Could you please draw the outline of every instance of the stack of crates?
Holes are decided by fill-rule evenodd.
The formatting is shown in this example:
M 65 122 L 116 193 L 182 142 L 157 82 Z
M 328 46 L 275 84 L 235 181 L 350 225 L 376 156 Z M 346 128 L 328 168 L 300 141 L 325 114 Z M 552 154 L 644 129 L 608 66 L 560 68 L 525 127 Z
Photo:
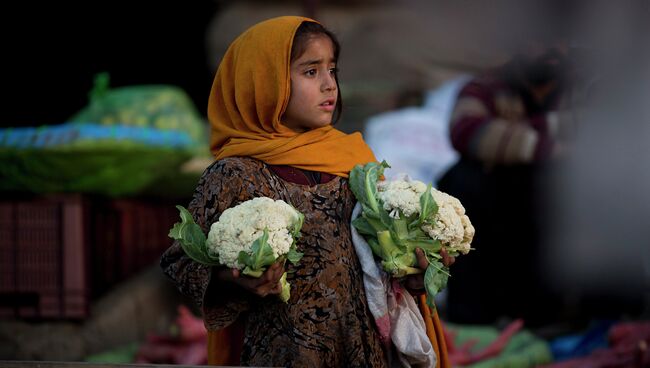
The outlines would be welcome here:
M 172 243 L 167 235 L 170 227 L 179 219 L 173 202 L 156 200 L 91 198 L 80 194 L 67 194 L 24 198 L 4 198 L 0 200 L 0 317 L 28 319 L 83 319 L 88 316 L 91 301 L 99 297 L 116 285 L 158 261 L 162 253 Z

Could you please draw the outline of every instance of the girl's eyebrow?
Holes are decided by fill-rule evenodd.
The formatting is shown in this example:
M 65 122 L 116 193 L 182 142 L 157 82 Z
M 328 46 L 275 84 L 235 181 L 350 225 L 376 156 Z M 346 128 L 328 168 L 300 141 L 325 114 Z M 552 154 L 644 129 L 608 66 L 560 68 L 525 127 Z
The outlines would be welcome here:
M 308 60 L 298 64 L 299 67 L 307 66 L 311 65 L 315 65 L 323 63 L 323 59 L 316 59 L 314 60 Z M 333 57 L 331 60 L 330 58 L 330 63 L 336 63 L 336 61 Z

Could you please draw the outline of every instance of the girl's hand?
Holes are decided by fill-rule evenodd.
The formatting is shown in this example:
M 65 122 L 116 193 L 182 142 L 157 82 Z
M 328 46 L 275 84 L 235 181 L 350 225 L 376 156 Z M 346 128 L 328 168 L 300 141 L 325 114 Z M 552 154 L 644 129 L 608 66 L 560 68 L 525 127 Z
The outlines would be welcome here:
M 416 294 L 424 293 L 424 273 L 419 274 L 411 275 L 407 276 L 404 285 L 408 290 Z M 417 263 L 419 269 L 425 270 L 428 266 L 428 261 L 424 252 L 421 248 L 416 248 L 415 253 L 416 251 Z M 455 261 L 455 257 L 449 256 L 446 250 L 443 247 L 440 252 L 442 259 L 442 263 L 447 267 L 451 266 Z
M 254 294 L 263 297 L 272 294 L 280 294 L 282 288 L 279 281 L 282 275 L 285 271 L 282 262 L 277 262 L 272 265 L 258 278 L 248 276 L 241 274 L 240 270 L 236 269 L 230 269 L 224 268 L 218 271 L 218 277 L 220 280 L 227 281 L 234 283 Z

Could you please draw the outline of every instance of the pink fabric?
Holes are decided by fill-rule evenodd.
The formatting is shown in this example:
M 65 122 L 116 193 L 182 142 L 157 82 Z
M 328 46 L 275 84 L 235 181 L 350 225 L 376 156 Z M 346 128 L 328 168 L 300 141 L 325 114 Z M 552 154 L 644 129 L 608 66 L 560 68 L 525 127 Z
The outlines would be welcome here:
M 390 317 L 387 313 L 381 317 L 376 319 L 375 322 L 378 328 L 378 329 L 382 343 L 387 347 L 390 346 L 390 336 L 391 326 Z

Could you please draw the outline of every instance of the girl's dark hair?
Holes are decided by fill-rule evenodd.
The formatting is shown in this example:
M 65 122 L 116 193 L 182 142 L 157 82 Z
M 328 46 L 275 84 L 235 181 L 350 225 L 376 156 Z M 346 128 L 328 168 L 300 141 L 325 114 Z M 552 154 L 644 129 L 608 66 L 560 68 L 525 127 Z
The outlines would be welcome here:
M 320 24 L 315 22 L 305 21 L 297 29 L 293 40 L 290 60 L 293 61 L 300 57 L 304 53 L 311 38 L 315 36 L 324 35 L 330 38 L 332 42 L 334 50 L 334 59 L 338 61 L 340 50 L 340 45 L 337 39 L 333 33 Z M 340 88 L 337 73 L 335 76 L 337 87 L 337 100 L 332 123 L 335 124 L 339 119 L 342 113 L 343 108 Z

